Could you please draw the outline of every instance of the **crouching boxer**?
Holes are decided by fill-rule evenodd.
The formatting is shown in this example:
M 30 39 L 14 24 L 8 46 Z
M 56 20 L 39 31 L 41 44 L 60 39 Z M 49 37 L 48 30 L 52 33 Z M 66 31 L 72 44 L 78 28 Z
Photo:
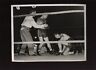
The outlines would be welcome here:
M 69 43 L 65 42 L 69 39 L 71 39 L 69 38 L 71 37 L 66 34 L 62 33 L 60 34 L 55 34 L 55 38 L 59 39 L 58 40 L 58 41 L 62 41 L 63 42 L 58 42 L 59 52 L 60 55 L 68 55 L 69 50 L 70 50 L 68 46 L 69 46 Z

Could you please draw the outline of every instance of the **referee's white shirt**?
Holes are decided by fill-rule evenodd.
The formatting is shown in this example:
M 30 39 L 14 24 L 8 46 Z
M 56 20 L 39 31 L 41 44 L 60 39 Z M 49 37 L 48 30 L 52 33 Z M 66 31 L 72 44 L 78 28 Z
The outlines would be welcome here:
M 33 26 L 35 28 L 44 28 L 44 25 L 38 25 L 35 21 L 33 17 L 34 16 L 26 16 L 22 24 L 21 25 L 21 26 L 25 26 L 29 28 L 31 28 Z

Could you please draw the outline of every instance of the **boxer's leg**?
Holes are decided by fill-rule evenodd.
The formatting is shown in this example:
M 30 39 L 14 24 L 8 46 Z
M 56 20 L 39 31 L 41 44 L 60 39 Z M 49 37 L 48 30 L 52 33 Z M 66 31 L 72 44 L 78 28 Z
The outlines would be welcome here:
M 21 46 L 20 53 L 25 53 L 25 50 L 27 45 L 26 44 L 22 44 Z M 25 42 L 26 40 L 23 34 L 24 34 L 24 30 L 21 30 L 20 33 L 22 42 Z
M 66 49 L 66 47 L 63 43 L 62 46 L 63 44 L 63 48 L 62 52 L 64 53 Z
M 24 29 L 24 33 L 23 35 L 25 38 L 27 43 L 28 42 L 32 42 L 33 40 L 31 35 L 28 29 Z M 34 53 L 34 44 L 27 44 L 28 46 L 29 51 L 29 55 L 33 55 Z
M 44 43 L 40 43 L 39 48 L 38 52 L 39 51 L 40 53 L 40 50 L 42 47 Z M 43 42 L 43 38 L 41 37 L 39 37 L 40 42 Z
M 58 43 L 59 51 L 59 53 L 62 53 L 62 47 L 61 43 Z
M 52 49 L 50 43 L 47 43 L 47 45 L 50 51 L 52 51 Z M 43 39 L 47 42 L 49 42 L 49 41 L 48 37 L 46 37 Z
M 62 54 L 67 55 L 69 54 L 69 49 L 70 51 L 69 47 L 64 45 L 65 46 L 64 53 Z

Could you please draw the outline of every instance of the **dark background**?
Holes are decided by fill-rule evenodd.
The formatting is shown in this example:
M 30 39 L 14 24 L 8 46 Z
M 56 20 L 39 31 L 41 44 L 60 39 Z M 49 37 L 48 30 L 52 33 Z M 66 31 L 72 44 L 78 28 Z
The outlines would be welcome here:
M 96 53 L 95 51 L 96 47 L 95 45 L 96 41 L 95 37 L 96 35 L 95 31 L 96 26 L 95 22 L 96 18 L 96 9 L 95 11 L 96 6 L 94 5 L 96 5 L 96 1 L 94 0 L 46 0 L 48 1 L 44 0 L 32 0 L 34 1 L 30 0 L 1 0 L 0 3 L 1 7 L 0 14 L 0 18 L 1 24 L 0 22 L 1 26 L 0 24 L 1 28 L 0 26 L 1 30 L 0 28 L 1 32 L 0 30 L 1 34 L 0 32 L 1 39 L 0 37 L 1 42 L 0 49 L 0 70 L 27 70 L 25 69 L 29 70 L 33 70 L 31 69 L 38 70 L 96 70 L 96 58 L 95 53 Z M 60 62 L 56 63 L 58 62 L 53 63 L 55 62 L 47 63 L 48 62 L 42 63 L 12 63 L 11 60 L 11 5 L 14 4 L 29 4 L 27 3 L 31 4 L 42 3 L 40 4 L 46 3 L 44 4 L 49 3 L 55 4 L 59 3 L 58 4 L 62 3 L 67 4 L 83 4 L 81 3 L 87 4 L 87 61 L 85 62 Z
M 55 33 L 65 33 L 72 37 L 72 39 L 76 40 L 76 39 L 80 40 L 84 40 L 84 13 L 80 12 L 78 13 L 73 13 L 61 14 L 53 15 L 49 15 L 47 19 L 47 24 L 49 25 L 48 34 L 47 32 L 49 39 L 53 40 L 51 39 L 53 38 Z M 51 7 L 47 6 L 40 7 L 42 6 L 37 6 L 37 7 L 33 9 L 32 7 L 20 7 L 20 10 L 17 10 L 15 6 L 13 9 L 14 17 L 16 15 L 20 15 L 24 14 L 22 15 L 27 14 L 29 14 L 30 11 L 34 10 L 38 13 L 51 12 L 63 11 L 72 10 L 84 10 L 84 6 L 57 6 L 53 7 L 55 6 L 49 6 Z M 21 25 L 25 17 L 21 17 L 15 18 L 16 17 L 12 18 L 14 19 L 14 23 L 13 21 L 14 27 L 14 34 L 15 42 L 18 41 L 20 41 L 20 31 Z M 30 32 L 32 33 L 33 39 L 35 35 L 36 37 L 37 35 L 37 29 L 32 28 Z M 38 19 L 38 16 L 37 16 L 33 18 L 35 19 L 35 22 L 37 17 Z

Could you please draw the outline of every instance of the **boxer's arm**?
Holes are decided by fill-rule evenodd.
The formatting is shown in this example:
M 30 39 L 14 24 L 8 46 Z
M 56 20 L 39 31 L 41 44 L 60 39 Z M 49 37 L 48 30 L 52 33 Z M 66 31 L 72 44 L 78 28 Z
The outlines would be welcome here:
M 35 22 L 34 22 L 32 23 L 34 28 L 40 28 L 45 29 L 45 27 L 49 26 L 46 24 L 39 25 Z

